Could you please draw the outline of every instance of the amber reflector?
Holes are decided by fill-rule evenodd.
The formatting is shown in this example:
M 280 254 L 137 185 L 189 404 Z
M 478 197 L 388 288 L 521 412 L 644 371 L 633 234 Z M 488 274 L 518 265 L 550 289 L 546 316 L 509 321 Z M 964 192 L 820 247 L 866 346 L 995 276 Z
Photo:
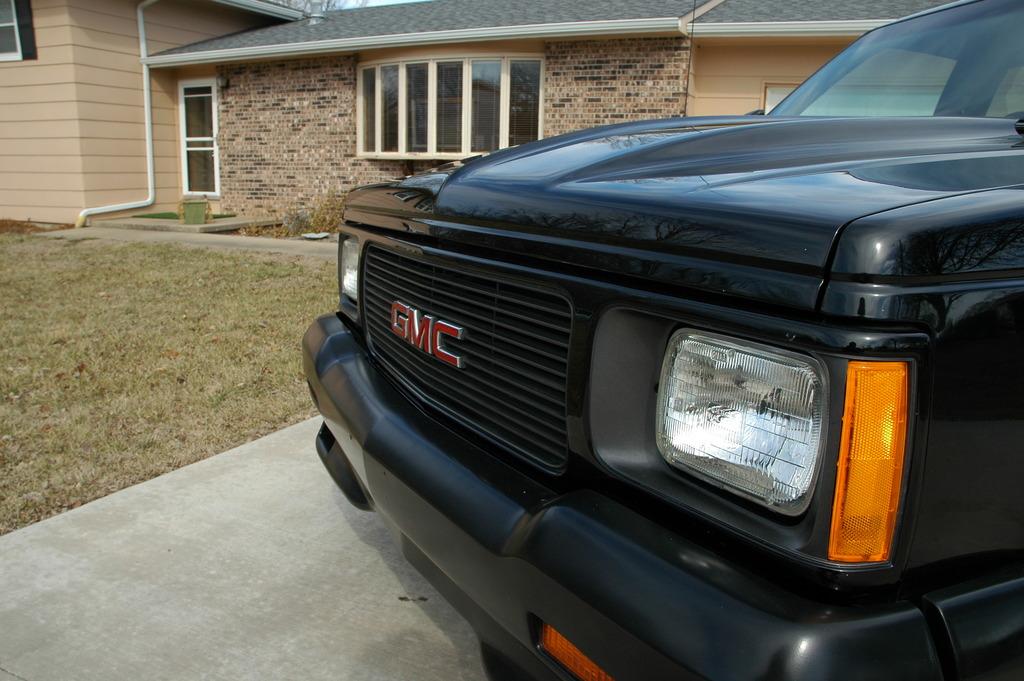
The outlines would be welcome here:
M 542 624 L 540 639 L 540 645 L 543 650 L 578 678 L 584 681 L 614 681 L 612 676 L 606 673 L 560 633 L 548 624 Z
M 904 362 L 877 362 L 855 361 L 849 363 L 838 468 L 829 546 L 829 559 L 841 562 L 878 562 L 889 558 L 900 498 L 907 424 L 908 365 Z

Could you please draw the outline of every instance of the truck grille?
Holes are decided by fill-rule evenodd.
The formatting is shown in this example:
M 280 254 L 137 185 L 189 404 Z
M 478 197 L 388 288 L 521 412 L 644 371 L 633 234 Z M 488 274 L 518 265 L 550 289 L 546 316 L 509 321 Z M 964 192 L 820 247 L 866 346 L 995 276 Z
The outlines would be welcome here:
M 417 397 L 492 442 L 550 470 L 560 467 L 567 458 L 566 412 L 566 372 L 572 313 L 568 301 L 560 295 L 503 280 L 498 274 L 486 277 L 409 257 L 371 245 L 365 256 L 363 291 L 364 318 L 372 352 L 390 374 Z M 465 359 L 463 368 L 454 368 L 406 342 L 390 330 L 391 305 L 397 300 L 426 314 L 464 328 L 462 339 L 445 338 L 445 347 Z

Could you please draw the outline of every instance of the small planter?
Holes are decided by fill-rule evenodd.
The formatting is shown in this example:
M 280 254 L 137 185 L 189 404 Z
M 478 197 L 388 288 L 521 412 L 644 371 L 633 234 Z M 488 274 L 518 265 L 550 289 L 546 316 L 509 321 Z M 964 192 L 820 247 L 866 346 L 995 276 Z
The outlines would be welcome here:
M 210 212 L 209 202 L 205 199 L 196 199 L 194 200 L 182 200 L 181 205 L 181 220 L 184 224 L 193 225 L 198 225 L 207 223 Z

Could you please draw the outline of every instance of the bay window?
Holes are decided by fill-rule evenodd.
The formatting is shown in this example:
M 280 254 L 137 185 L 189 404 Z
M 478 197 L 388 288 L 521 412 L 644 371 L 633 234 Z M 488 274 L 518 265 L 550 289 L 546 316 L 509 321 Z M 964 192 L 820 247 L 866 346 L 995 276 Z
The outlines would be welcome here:
M 364 156 L 390 158 L 456 158 L 521 144 L 539 139 L 543 135 L 541 118 L 542 60 L 534 57 L 475 57 L 465 58 L 412 59 L 406 61 L 361 65 L 358 70 L 358 153 Z

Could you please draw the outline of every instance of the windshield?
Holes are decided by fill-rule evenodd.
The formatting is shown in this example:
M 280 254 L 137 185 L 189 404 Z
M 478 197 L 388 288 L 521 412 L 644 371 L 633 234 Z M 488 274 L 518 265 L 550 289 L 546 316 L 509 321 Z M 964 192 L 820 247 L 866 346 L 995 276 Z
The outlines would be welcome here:
M 881 28 L 863 37 L 826 65 L 772 111 L 771 116 L 925 116 L 1024 117 L 1024 3 L 1019 0 L 980 0 Z

